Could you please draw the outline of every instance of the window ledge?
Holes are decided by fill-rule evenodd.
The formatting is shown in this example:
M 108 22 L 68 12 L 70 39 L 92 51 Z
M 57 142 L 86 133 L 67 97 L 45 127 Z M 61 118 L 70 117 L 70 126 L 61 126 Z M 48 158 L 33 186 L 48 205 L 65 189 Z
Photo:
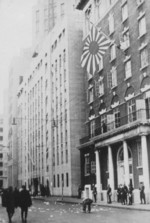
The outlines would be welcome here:
M 138 39 L 142 38 L 143 36 L 147 34 L 147 32 L 143 33 L 142 35 L 138 36 Z
M 125 28 L 124 26 L 124 31 L 123 29 L 122 34 L 125 34 L 128 30 L 129 32 L 129 27 L 127 27 Z
M 143 44 L 139 47 L 139 51 L 143 50 L 146 46 L 147 48 L 147 45 L 149 44 L 145 43 Z
M 126 56 L 126 58 L 122 61 L 125 63 L 132 58 L 130 57 L 132 56 Z
M 149 66 L 149 64 L 146 65 L 140 68 L 140 72 L 141 71 Z
M 129 80 L 132 76 L 133 75 L 130 76 L 125 78 L 124 81 L 125 81 Z
M 128 1 L 126 0 L 122 0 L 121 7 Z
M 101 94 L 100 93 L 98 97 L 100 98 L 104 96 L 104 93 Z
M 115 61 L 116 59 L 116 57 L 112 58 L 109 62 L 111 63 Z
M 144 15 L 145 17 L 145 12 L 144 12 L 140 14 L 137 18 L 138 22 Z
M 138 166 L 135 168 L 139 169 L 143 168 L 143 166 Z
M 128 18 L 127 16 L 123 21 L 122 19 L 122 24 L 126 22 Z
M 109 32 L 109 36 L 113 35 L 115 31 L 114 29 L 113 31 Z
M 115 85 L 111 87 L 112 90 L 118 86 L 116 85 Z

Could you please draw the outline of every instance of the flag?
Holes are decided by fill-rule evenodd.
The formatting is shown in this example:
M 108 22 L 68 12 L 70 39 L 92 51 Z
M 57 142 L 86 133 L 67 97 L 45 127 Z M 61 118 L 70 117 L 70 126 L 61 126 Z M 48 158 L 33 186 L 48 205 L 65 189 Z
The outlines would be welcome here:
M 81 58 L 81 66 L 86 68 L 87 72 L 90 74 L 94 75 L 95 72 L 99 70 L 99 63 L 101 59 L 101 58 L 105 53 L 110 44 L 111 40 L 102 32 L 97 30 L 93 25 L 90 32 L 90 33 L 87 37 L 85 41 L 84 47 L 83 48 L 83 52 Z

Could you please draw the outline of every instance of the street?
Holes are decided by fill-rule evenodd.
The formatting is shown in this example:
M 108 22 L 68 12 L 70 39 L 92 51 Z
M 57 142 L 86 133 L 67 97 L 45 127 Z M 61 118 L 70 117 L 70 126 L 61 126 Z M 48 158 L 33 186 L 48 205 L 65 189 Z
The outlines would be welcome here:
M 84 222 L 89 223 L 93 222 L 110 223 L 108 222 L 115 223 L 141 223 L 142 221 L 145 223 L 149 223 L 150 221 L 150 213 L 147 211 L 138 211 L 130 210 L 105 207 L 105 208 L 101 206 L 92 206 L 92 210 L 91 213 L 84 213 L 82 212 L 82 208 L 80 204 L 68 204 L 52 202 L 47 202 L 34 200 L 32 206 L 29 210 L 28 217 L 28 223 L 46 223 L 50 222 L 57 223 L 82 223 Z M 5 208 L 4 208 L 0 206 L 0 223 L 4 223 L 8 222 L 7 216 Z M 12 223 L 19 223 L 21 222 L 20 213 L 20 208 L 16 209 L 16 210 L 12 220 Z

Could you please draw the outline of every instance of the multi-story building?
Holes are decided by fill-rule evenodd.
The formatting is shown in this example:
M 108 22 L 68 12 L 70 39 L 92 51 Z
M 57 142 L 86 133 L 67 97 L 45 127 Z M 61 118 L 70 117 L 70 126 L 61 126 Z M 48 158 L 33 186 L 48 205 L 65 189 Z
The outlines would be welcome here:
M 149 46 L 150 24 L 149 14 L 150 2 L 147 0 L 139 0 L 135 1 L 129 0 L 124 0 L 104 1 L 96 0 L 82 1 L 78 1 L 77 8 L 82 9 L 85 16 L 84 36 L 85 38 L 93 24 L 111 40 L 109 48 L 99 62 L 99 70 L 92 75 L 87 74 L 86 89 L 88 96 L 86 110 L 86 124 L 88 135 L 80 140 L 81 166 L 81 175 L 82 185 L 91 190 L 91 185 L 96 183 L 98 194 L 98 200 L 107 200 L 106 194 L 107 190 L 107 185 L 110 184 L 113 192 L 113 199 L 116 200 L 116 190 L 120 184 L 133 185 L 134 189 L 134 202 L 139 202 L 139 187 L 140 183 L 144 183 L 147 202 L 149 202 L 150 186 L 150 153 L 149 149 L 150 143 L 149 111 L 150 85 L 150 61 Z M 102 14 L 100 10 L 105 8 L 106 9 Z
M 80 65 L 80 57 L 82 50 L 82 25 L 83 27 L 82 13 L 74 9 L 72 2 L 61 1 L 49 1 L 48 9 L 51 13 L 49 19 L 53 14 L 54 20 L 57 18 L 56 22 L 48 29 L 49 33 L 42 33 L 44 29 L 44 17 L 42 17 L 45 4 L 40 1 L 33 11 L 34 15 L 34 26 L 40 26 L 39 34 L 36 35 L 37 28 L 34 28 L 35 32 L 34 51 L 31 65 L 27 71 L 25 76 L 18 88 L 18 106 L 17 113 L 18 121 L 17 141 L 18 145 L 19 179 L 19 185 L 26 183 L 29 186 L 36 192 L 39 191 L 40 185 L 49 186 L 52 194 L 57 195 L 77 195 L 80 182 L 80 153 L 76 148 L 79 143 L 79 138 L 83 135 L 84 131 L 83 124 L 85 120 L 84 111 L 85 100 L 83 71 Z M 52 2 L 57 6 L 49 9 Z M 40 22 L 37 23 L 37 16 Z
M 7 153 L 8 153 L 7 149 L 4 145 L 4 116 L 2 115 L 0 115 L 0 189 L 8 187 L 7 186 L 7 179 L 8 181 L 7 176 Z

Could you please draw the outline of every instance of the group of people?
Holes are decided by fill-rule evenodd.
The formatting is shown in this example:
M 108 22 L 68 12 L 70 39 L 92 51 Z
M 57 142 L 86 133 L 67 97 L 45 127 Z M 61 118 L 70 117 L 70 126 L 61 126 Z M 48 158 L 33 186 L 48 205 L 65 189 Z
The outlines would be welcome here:
M 124 205 L 128 205 L 126 204 L 132 205 L 133 201 L 133 191 L 134 189 L 131 183 L 128 188 L 124 183 L 124 185 L 120 184 L 117 190 L 117 201 Z
M 15 212 L 15 209 L 19 207 L 21 208 L 21 216 L 22 222 L 27 222 L 28 209 L 32 204 L 32 202 L 31 197 L 29 191 L 25 188 L 27 187 L 23 185 L 20 191 L 16 187 L 13 191 L 13 187 L 10 187 L 6 189 L 3 189 L 2 196 L 2 206 L 5 207 L 7 212 L 8 216 L 9 223 L 13 222 L 12 221 L 12 218 Z

